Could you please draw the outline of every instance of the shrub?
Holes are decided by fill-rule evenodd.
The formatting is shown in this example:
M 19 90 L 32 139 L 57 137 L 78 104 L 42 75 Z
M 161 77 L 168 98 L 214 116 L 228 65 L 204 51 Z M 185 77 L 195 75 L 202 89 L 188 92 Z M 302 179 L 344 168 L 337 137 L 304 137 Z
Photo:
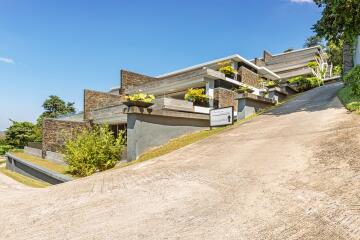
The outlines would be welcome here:
M 316 67 L 317 69 L 319 65 L 318 64 L 316 61 L 312 61 L 310 62 L 306 65 L 310 68 L 314 69 L 315 71 Z
M 267 88 L 271 88 L 279 86 L 279 82 L 277 81 L 273 81 L 271 80 L 267 82 L 266 85 Z
M 360 95 L 360 66 L 356 66 L 347 73 L 344 77 L 345 84 L 350 86 L 351 90 L 352 90 L 353 94 L 358 95 Z
M 209 98 L 205 93 L 205 91 L 203 88 L 195 89 L 191 88 L 189 89 L 188 89 L 185 95 L 185 100 L 192 102 L 196 104 L 202 104 L 207 102 Z
M 333 70 L 333 74 L 336 75 L 340 75 L 342 72 L 342 66 L 336 65 L 338 66 L 334 66 Z
M 142 93 L 140 92 L 141 93 L 137 93 L 124 97 L 127 99 L 125 100 L 135 101 L 139 101 L 148 103 L 152 102 L 155 98 L 155 96 L 151 94 Z
M 235 88 L 232 90 L 238 93 L 251 93 L 255 91 L 247 86 L 240 86 L 239 88 Z
M 8 145 L 0 145 L 0 155 L 3 155 L 7 152 L 13 148 L 12 146 Z
M 300 77 L 295 77 L 288 80 L 289 83 L 296 84 L 299 91 L 305 91 L 313 88 L 319 86 L 323 85 L 323 81 L 320 79 L 316 77 L 308 77 L 298 76 Z
M 119 159 L 124 148 L 124 140 L 122 132 L 119 133 L 119 136 L 116 140 L 113 134 L 107 126 L 96 126 L 91 129 L 85 129 L 80 132 L 72 139 L 68 140 L 65 144 L 64 159 L 68 163 L 70 172 L 75 175 L 80 176 L 88 176 L 98 171 L 102 171 L 114 167 Z

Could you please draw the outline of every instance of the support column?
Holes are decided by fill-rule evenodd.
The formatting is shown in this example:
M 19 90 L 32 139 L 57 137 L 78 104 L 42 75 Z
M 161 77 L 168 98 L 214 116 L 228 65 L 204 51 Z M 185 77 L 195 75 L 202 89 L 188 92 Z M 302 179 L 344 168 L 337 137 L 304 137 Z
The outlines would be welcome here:
M 214 95 L 215 81 L 210 79 L 208 79 L 206 85 L 206 95 L 210 96 L 209 97 L 209 106 L 210 108 L 214 108 Z

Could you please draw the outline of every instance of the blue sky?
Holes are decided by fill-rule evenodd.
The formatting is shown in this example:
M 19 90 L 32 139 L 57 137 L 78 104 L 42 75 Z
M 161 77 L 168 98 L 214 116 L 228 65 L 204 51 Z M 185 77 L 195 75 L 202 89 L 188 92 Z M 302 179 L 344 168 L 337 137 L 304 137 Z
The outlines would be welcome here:
M 92 0 L 0 0 L 0 131 L 9 126 L 9 118 L 20 121 L 34 121 L 42 111 L 41 104 L 50 95 L 57 95 L 67 101 L 75 102 L 78 110 L 82 110 L 83 88 L 105 91 L 119 84 L 119 72 L 121 68 L 135 71 L 149 75 L 155 75 L 175 70 L 180 68 L 237 53 L 249 59 L 261 55 L 264 48 L 276 54 L 290 47 L 301 48 L 307 36 L 312 35 L 311 26 L 320 17 L 321 11 L 309 0 L 153 0 Z

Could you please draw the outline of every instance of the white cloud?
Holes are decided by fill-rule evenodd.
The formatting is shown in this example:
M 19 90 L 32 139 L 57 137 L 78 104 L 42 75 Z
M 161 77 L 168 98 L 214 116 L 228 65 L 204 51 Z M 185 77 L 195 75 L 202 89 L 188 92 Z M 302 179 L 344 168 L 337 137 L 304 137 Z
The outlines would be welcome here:
M 0 57 L 0 62 L 3 62 L 9 64 L 15 64 L 15 61 L 13 59 L 4 57 Z
M 297 3 L 313 3 L 313 0 L 290 0 L 290 2 Z

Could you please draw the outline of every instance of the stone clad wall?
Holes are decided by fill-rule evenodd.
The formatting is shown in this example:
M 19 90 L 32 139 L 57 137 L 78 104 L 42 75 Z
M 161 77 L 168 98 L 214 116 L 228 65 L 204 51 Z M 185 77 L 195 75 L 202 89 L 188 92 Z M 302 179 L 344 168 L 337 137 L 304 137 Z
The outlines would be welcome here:
M 221 88 L 215 88 L 214 91 L 214 96 L 215 104 L 220 108 L 232 106 L 234 107 L 234 110 L 236 110 L 238 105 L 238 101 L 234 99 L 237 95 L 237 93 L 233 91 L 227 89 Z
M 84 120 L 89 120 L 90 116 L 90 112 L 94 109 L 105 107 L 113 106 L 119 104 L 121 104 L 124 100 L 122 96 L 116 95 L 114 94 L 95 91 L 89 90 L 85 90 L 84 93 Z
M 134 86 L 138 86 L 151 81 L 158 80 L 157 78 L 152 77 L 136 73 L 124 70 L 121 70 L 121 74 L 120 72 L 121 78 L 121 83 L 120 94 L 123 94 L 125 91 L 127 89 Z
M 42 136 L 42 145 L 43 157 L 45 157 L 46 151 L 51 151 L 55 152 L 59 151 L 64 144 L 66 139 L 70 138 L 78 131 L 88 126 L 88 124 L 84 122 L 77 122 L 65 121 L 53 119 L 44 119 L 43 123 Z
M 259 81 L 259 75 L 256 73 L 250 70 L 243 66 L 239 68 L 238 73 L 241 77 L 241 81 L 244 83 L 254 87 L 259 88 L 261 87 L 261 85 Z

